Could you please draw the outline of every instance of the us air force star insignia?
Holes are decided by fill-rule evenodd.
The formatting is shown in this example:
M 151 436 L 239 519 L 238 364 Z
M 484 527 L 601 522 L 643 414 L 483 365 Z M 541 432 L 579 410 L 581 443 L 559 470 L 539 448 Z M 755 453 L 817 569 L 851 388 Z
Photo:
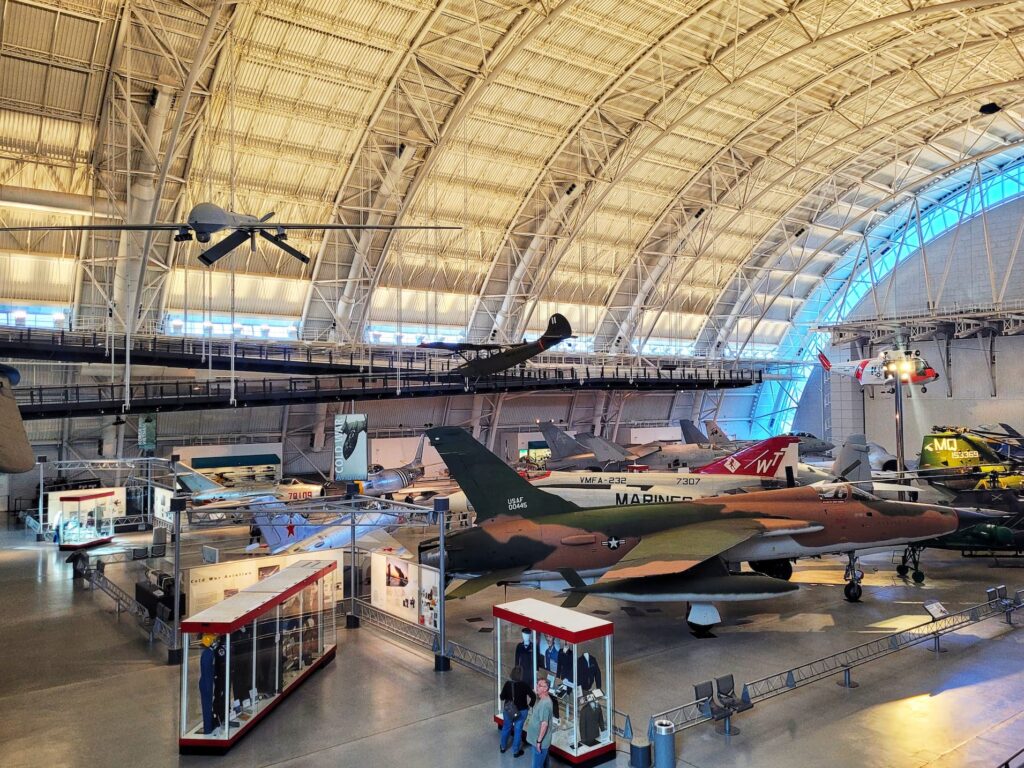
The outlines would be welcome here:
M 616 537 L 613 537 L 601 543 L 605 546 L 612 550 L 617 549 L 624 542 Z

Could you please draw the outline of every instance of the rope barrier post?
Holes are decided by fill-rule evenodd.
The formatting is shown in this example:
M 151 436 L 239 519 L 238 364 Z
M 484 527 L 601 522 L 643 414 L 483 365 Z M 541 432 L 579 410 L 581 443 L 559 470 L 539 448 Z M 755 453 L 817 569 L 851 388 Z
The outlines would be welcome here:
M 852 680 L 851 675 L 851 667 L 843 665 L 843 679 L 836 684 L 842 687 L 850 689 L 859 687 L 859 683 Z
M 433 500 L 435 513 L 438 517 L 439 531 L 439 584 L 438 607 L 438 645 L 434 658 L 434 668 L 436 672 L 445 672 L 451 670 L 451 659 L 446 654 L 447 647 L 445 615 L 446 611 L 445 594 L 446 583 L 445 562 L 445 537 L 448 513 L 450 507 L 448 498 L 437 498 Z

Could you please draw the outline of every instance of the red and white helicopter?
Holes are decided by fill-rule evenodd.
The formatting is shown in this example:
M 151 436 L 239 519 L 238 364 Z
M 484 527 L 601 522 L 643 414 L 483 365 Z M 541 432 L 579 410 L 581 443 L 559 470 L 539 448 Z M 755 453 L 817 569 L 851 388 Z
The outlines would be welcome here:
M 880 353 L 878 357 L 847 362 L 831 363 L 824 353 L 819 353 L 818 358 L 826 371 L 854 378 L 863 386 L 891 384 L 897 375 L 903 384 L 921 385 L 921 392 L 927 392 L 925 385 L 938 380 L 939 374 L 920 355 L 920 350 L 911 351 L 891 350 Z

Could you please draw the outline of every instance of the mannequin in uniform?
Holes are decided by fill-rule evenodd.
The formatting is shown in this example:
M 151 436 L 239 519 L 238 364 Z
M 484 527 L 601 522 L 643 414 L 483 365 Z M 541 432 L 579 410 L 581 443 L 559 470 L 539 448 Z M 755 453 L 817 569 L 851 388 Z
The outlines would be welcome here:
M 556 676 L 566 683 L 572 686 L 574 678 L 574 661 L 571 646 L 567 643 L 558 651 L 557 668 Z
M 601 671 L 597 659 L 587 652 L 585 652 L 579 657 L 578 664 L 578 670 L 577 681 L 580 691 L 587 691 L 594 687 L 600 687 L 601 683 Z
M 522 681 L 532 689 L 536 673 L 536 665 L 533 658 L 532 631 L 528 629 L 522 629 L 522 641 L 517 644 L 515 651 L 515 657 L 514 666 L 520 667 L 523 673 L 523 677 Z
M 555 638 L 551 638 L 545 653 L 544 666 L 552 675 L 557 674 L 558 664 L 558 660 L 561 644 L 560 639 Z
M 214 705 L 215 651 L 213 646 L 216 636 L 212 634 L 203 634 L 201 641 L 203 648 L 200 657 L 200 669 L 199 686 L 201 705 L 203 717 L 203 734 L 212 734 L 220 718 L 215 718 Z

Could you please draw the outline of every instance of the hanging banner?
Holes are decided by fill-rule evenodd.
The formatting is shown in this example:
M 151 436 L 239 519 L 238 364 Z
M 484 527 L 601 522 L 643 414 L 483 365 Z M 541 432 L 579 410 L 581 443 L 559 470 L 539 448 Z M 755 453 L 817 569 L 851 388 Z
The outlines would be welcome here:
M 138 424 L 138 445 L 141 450 L 151 452 L 156 450 L 157 437 L 156 430 L 156 417 L 153 413 L 140 416 Z
M 334 478 L 335 482 L 366 481 L 368 473 L 368 449 L 367 418 L 365 414 L 338 414 L 335 418 L 335 427 Z

